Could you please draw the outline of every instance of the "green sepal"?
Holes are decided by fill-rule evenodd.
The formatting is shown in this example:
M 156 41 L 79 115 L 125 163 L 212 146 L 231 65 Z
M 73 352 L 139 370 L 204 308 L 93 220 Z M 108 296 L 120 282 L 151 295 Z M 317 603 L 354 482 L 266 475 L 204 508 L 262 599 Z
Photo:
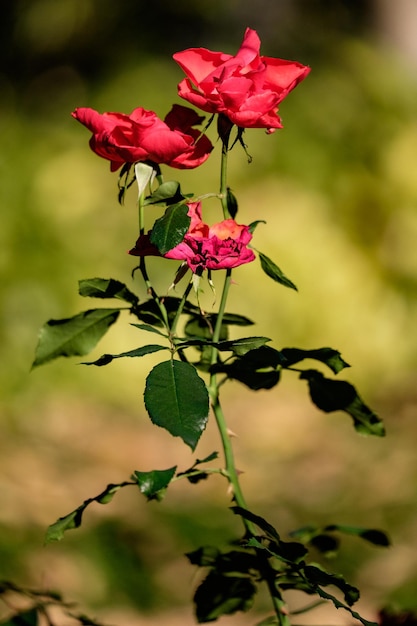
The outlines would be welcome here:
M 92 297 L 104 299 L 114 298 L 123 300 L 135 306 L 139 303 L 139 298 L 127 288 L 127 286 L 118 280 L 98 278 L 93 278 L 89 279 L 83 279 L 79 281 L 79 294 L 84 297 Z
M 345 381 L 334 380 L 326 378 L 322 373 L 315 370 L 305 370 L 300 375 L 300 379 L 305 379 L 308 383 L 311 400 L 318 408 L 325 412 L 331 412 L 339 410 L 346 412 L 352 417 L 355 429 L 358 433 L 379 436 L 385 436 L 385 431 L 384 426 L 382 421 L 361 399 L 353 385 Z
M 178 360 L 170 360 L 158 364 L 151 371 L 146 380 L 144 396 L 145 406 L 153 423 L 167 430 L 171 435 L 180 437 L 193 451 L 207 424 L 209 408 L 209 398 L 207 388 L 204 382 L 198 375 L 194 366 Z
M 168 206 L 164 215 L 155 222 L 151 232 L 150 239 L 151 243 L 157 247 L 162 256 L 165 254 L 183 241 L 184 237 L 190 225 L 191 219 L 188 215 L 188 206 L 183 203 Z
M 145 472 L 134 471 L 132 478 L 137 484 L 141 493 L 142 493 L 147 497 L 148 501 L 153 500 L 161 501 L 165 495 L 168 486 L 175 474 L 177 466 L 175 466 L 165 470 L 156 470 Z
M 229 213 L 231 218 L 234 219 L 236 216 L 238 212 L 238 204 L 237 199 L 233 192 L 231 191 L 230 187 L 227 187 L 227 191 L 226 198 L 227 209 Z
M 157 302 L 152 297 L 143 303 L 137 306 L 133 312 L 137 318 L 148 324 L 159 327 L 164 325 L 164 319 Z M 180 298 L 174 297 L 164 297 L 163 302 L 166 311 L 168 315 L 168 319 L 171 320 L 175 317 L 180 302 Z M 199 313 L 199 308 L 191 303 L 187 302 L 186 303 L 183 310 L 184 314 L 192 314 Z
M 127 191 L 134 183 L 136 179 L 135 175 L 132 171 L 134 172 L 133 163 L 124 163 L 120 171 L 118 179 L 118 190 L 119 188 L 118 197 L 118 203 L 123 204 L 125 195 Z
M 257 251 L 259 256 L 260 261 L 262 270 L 271 278 L 276 282 L 282 285 L 297 291 L 297 287 L 295 285 L 283 272 L 272 260 L 261 252 Z
M 257 220 L 255 221 L 250 223 L 248 227 L 251 234 L 253 234 L 258 225 L 262 223 L 262 224 L 266 224 L 267 222 L 264 220 Z
M 35 358 L 32 367 L 39 366 L 59 357 L 84 356 L 90 352 L 118 318 L 120 310 L 100 308 L 88 310 L 69 318 L 57 320 L 49 320 L 41 329 L 35 353 Z

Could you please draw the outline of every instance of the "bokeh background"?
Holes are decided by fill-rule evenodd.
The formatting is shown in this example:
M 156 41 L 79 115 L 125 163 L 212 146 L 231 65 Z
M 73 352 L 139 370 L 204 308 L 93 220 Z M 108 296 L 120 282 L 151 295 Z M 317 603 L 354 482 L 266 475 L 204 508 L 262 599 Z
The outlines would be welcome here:
M 386 529 L 394 542 L 388 551 L 346 539 L 335 562 L 328 565 L 362 588 L 361 610 L 371 619 L 385 605 L 417 609 L 417 428 L 416 423 L 417 303 L 417 5 L 415 0 L 181 0 L 15 0 L 2 3 L 0 27 L 0 239 L 1 303 L 0 578 L 39 588 L 56 588 L 89 614 L 112 624 L 193 624 L 191 597 L 199 578 L 182 554 L 204 544 L 229 542 L 241 532 L 236 520 L 228 511 L 226 484 L 215 478 L 197 486 L 175 484 L 162 504 L 150 503 L 130 488 L 121 491 L 108 506 L 91 505 L 80 530 L 68 533 L 61 544 L 42 545 L 46 526 L 107 486 L 128 479 L 132 471 L 191 466 L 194 458 L 183 444 L 150 424 L 142 403 L 144 379 L 153 359 L 114 363 L 106 368 L 83 368 L 75 359 L 58 361 L 30 373 L 38 329 L 48 319 L 70 316 L 92 305 L 77 295 L 77 279 L 102 275 L 129 283 L 134 260 L 126 254 L 136 238 L 134 192 L 122 208 L 117 203 L 117 175 L 88 149 L 88 133 L 69 116 L 76 105 L 129 113 L 136 105 L 155 110 L 162 118 L 177 99 L 176 86 L 182 75 L 170 55 L 194 45 L 235 53 L 247 25 L 258 30 L 264 55 L 295 59 L 312 67 L 312 73 L 280 106 L 285 128 L 269 137 L 259 130 L 245 134 L 252 164 L 240 149 L 232 151 L 229 182 L 238 197 L 241 222 L 266 219 L 256 232 L 256 246 L 275 260 L 299 287 L 299 294 L 273 284 L 256 264 L 238 269 L 229 309 L 255 319 L 255 333 L 272 337 L 274 347 L 335 347 L 353 367 L 345 375 L 386 422 L 386 440 L 359 437 L 343 414 L 322 415 L 311 406 L 302 382 L 288 377 L 273 391 L 255 393 L 236 385 L 225 391 L 229 427 L 238 434 L 235 449 L 251 508 L 277 525 L 283 535 L 307 523 L 344 523 Z M 218 153 L 195 173 L 164 172 L 198 194 L 217 189 Z M 131 349 L 147 341 L 126 323 L 109 334 L 92 356 Z M 317 610 L 299 623 L 351 623 L 348 616 Z M 211 424 L 196 450 L 201 459 L 220 446 Z M 225 624 L 253 624 L 257 617 L 237 616 L 220 620 Z M 163 290 L 172 280 L 155 264 L 155 280 Z M 262 596 L 256 607 L 260 618 L 270 608 Z M 291 606 L 298 607 L 301 599 L 292 596 Z

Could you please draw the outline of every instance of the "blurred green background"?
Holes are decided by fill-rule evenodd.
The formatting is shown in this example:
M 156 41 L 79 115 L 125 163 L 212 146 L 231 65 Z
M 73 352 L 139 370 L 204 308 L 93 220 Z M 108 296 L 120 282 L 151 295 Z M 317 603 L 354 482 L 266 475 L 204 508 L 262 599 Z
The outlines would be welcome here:
M 91 506 L 79 531 L 69 533 L 62 543 L 43 547 L 45 527 L 112 482 L 126 481 L 132 471 L 191 466 L 193 458 L 186 446 L 150 424 L 142 404 L 143 384 L 152 361 L 117 361 L 106 368 L 83 368 L 74 360 L 58 362 L 30 372 L 38 329 L 47 319 L 70 316 L 92 305 L 77 295 L 77 279 L 102 275 L 129 283 L 134 260 L 126 254 L 137 236 L 134 191 L 122 208 L 117 203 L 117 175 L 88 149 L 89 134 L 69 116 L 77 105 L 128 113 L 138 105 L 164 116 L 174 102 L 181 71 L 170 58 L 174 52 L 194 45 L 236 53 L 247 25 L 258 30 L 264 55 L 295 59 L 312 67 L 311 74 L 280 107 L 285 128 L 271 136 L 251 130 L 245 136 L 253 163 L 237 148 L 230 156 L 230 182 L 239 202 L 241 223 L 265 218 L 256 231 L 255 246 L 273 258 L 299 287 L 299 294 L 279 287 L 262 274 L 257 263 L 237 269 L 229 310 L 255 319 L 254 334 L 271 336 L 274 347 L 335 347 L 353 367 L 346 376 L 387 423 L 386 440 L 361 439 L 343 415 L 322 415 L 311 406 L 304 386 L 297 380 L 284 380 L 277 389 L 256 394 L 236 385 L 225 391 L 230 428 L 239 435 L 234 448 L 251 508 L 277 525 L 282 534 L 307 523 L 345 523 L 386 529 L 395 545 L 386 551 L 346 540 L 336 561 L 328 565 L 362 588 L 361 610 L 371 619 L 379 607 L 391 603 L 417 610 L 417 428 L 416 424 L 417 306 L 417 8 L 414 0 L 199 0 L 119 0 L 15 0 L 3 3 L 0 30 L 0 198 L 2 217 L 0 254 L 2 435 L 0 445 L 0 578 L 41 588 L 57 588 L 89 613 L 113 624 L 193 624 L 190 599 L 198 579 L 182 554 L 210 542 L 228 542 L 241 531 L 230 513 L 226 485 L 217 478 L 196 486 L 175 484 L 162 504 L 148 503 L 134 490 L 124 489 L 107 507 Z M 204 193 L 217 190 L 219 146 L 208 162 L 196 172 L 163 171 L 166 177 L 181 180 L 184 190 Z M 130 349 L 147 342 L 127 321 L 109 334 L 92 356 Z M 348 616 L 318 610 L 302 623 L 348 623 Z M 196 450 L 200 459 L 220 447 L 212 424 Z M 172 280 L 155 264 L 156 284 L 164 290 Z M 247 625 L 256 620 L 239 615 L 220 622 Z M 262 596 L 256 609 L 270 610 Z

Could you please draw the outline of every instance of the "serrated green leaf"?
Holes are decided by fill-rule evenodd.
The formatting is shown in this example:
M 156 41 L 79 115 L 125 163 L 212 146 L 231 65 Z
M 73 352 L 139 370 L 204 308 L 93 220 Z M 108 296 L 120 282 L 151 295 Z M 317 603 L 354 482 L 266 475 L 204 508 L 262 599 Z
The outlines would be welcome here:
M 168 431 L 174 436 L 178 436 L 194 450 L 206 426 L 209 408 L 209 397 L 205 383 L 198 375 L 195 367 L 185 362 L 174 360 L 170 360 L 160 363 L 154 367 L 147 378 L 144 396 L 145 405 L 152 422 Z
M 231 362 L 215 364 L 212 368 L 212 372 L 225 373 L 231 379 L 237 380 L 253 390 L 264 389 L 269 389 L 275 386 L 280 381 L 280 370 L 277 369 L 284 360 L 280 352 L 268 346 L 263 345 L 259 348 L 251 350 L 242 356 L 236 358 Z
M 61 517 L 55 522 L 48 527 L 45 539 L 45 543 L 49 543 L 55 541 L 60 541 L 64 537 L 64 533 L 68 530 L 79 528 L 82 522 L 82 515 L 88 503 L 84 503 L 82 505 L 67 515 Z
M 93 278 L 91 279 L 83 279 L 79 281 L 79 294 L 84 297 L 92 297 L 104 299 L 113 298 L 120 299 L 129 303 L 135 305 L 139 302 L 139 298 L 126 287 L 126 285 L 119 281 L 113 279 Z
M 268 545 L 265 545 L 255 537 L 251 537 L 246 543 L 246 547 L 251 547 L 257 550 L 264 550 L 270 555 L 282 561 L 287 564 L 293 565 L 299 563 L 308 553 L 307 547 L 298 542 L 287 542 L 274 540 L 268 542 Z
M 177 474 L 178 477 L 185 476 L 190 483 L 195 484 L 199 482 L 208 478 L 208 472 L 201 470 L 195 470 L 199 465 L 207 463 L 218 458 L 218 452 L 214 452 L 203 459 L 196 459 L 192 466 L 186 470 Z
M 49 543 L 53 541 L 60 541 L 63 537 L 66 531 L 80 527 L 82 521 L 82 517 L 85 510 L 91 503 L 96 502 L 100 504 L 106 504 L 110 502 L 117 491 L 126 486 L 134 484 L 126 481 L 118 484 L 108 484 L 104 491 L 96 496 L 86 500 L 72 512 L 60 518 L 54 523 L 48 527 L 45 540 L 45 543 Z
M 250 511 L 239 506 L 231 507 L 232 512 L 253 523 L 266 533 L 270 538 L 279 542 L 280 538 L 278 533 L 276 529 L 268 522 L 262 517 L 255 514 Z
M 266 337 L 249 337 L 228 341 L 221 341 L 215 344 L 215 347 L 222 351 L 232 351 L 235 355 L 240 356 L 244 355 L 250 351 L 258 348 L 262 346 L 272 340 Z
M 207 463 L 217 459 L 219 455 L 220 454 L 216 451 L 213 451 L 213 452 L 203 459 L 196 459 L 194 466 Z
M 320 587 L 316 587 L 314 590 L 317 595 L 323 599 L 331 601 L 335 607 L 337 609 L 341 608 L 349 612 L 355 619 L 359 621 L 365 626 L 378 626 L 377 622 L 372 622 L 362 617 L 358 612 L 353 610 L 348 606 L 339 600 L 337 598 Z
M 38 366 L 59 357 L 82 356 L 88 354 L 117 319 L 120 313 L 120 309 L 108 309 L 102 308 L 85 311 L 70 318 L 58 320 L 49 320 L 41 329 L 32 367 Z
M 188 211 L 188 206 L 182 203 L 180 203 L 168 207 L 164 215 L 154 223 L 150 238 L 151 242 L 158 248 L 159 252 L 163 255 L 182 242 L 191 222 L 191 218 L 187 215 Z
M 261 252 L 257 251 L 258 253 L 262 268 L 265 273 L 276 282 L 294 290 L 297 291 L 297 287 L 295 285 L 282 271 L 272 260 Z
M 285 348 L 281 349 L 281 352 L 284 356 L 288 364 L 282 366 L 284 367 L 293 365 L 305 359 L 313 359 L 324 363 L 336 374 L 345 368 L 350 367 L 350 365 L 342 359 L 340 352 L 331 348 L 325 347 L 325 348 L 309 350 L 305 350 L 297 348 Z
M 103 366 L 108 364 L 115 359 L 126 357 L 140 357 L 163 350 L 167 350 L 169 348 L 155 344 L 149 344 L 149 345 L 141 347 L 122 353 L 115 355 L 105 354 L 95 361 L 91 362 L 84 362 L 81 364 L 88 365 Z
M 93 500 L 101 504 L 108 504 L 112 500 L 114 496 L 126 483 L 119 484 L 109 484 L 103 492 L 91 500 Z
M 176 181 L 166 181 L 159 186 L 152 194 L 145 199 L 144 205 L 149 205 L 153 204 L 158 205 L 165 205 L 176 204 L 180 202 L 186 198 L 181 192 L 180 184 Z
M 156 328 L 152 326 L 149 324 L 140 324 L 132 323 L 131 326 L 133 326 L 141 330 L 143 330 L 156 334 L 165 338 L 169 338 L 167 334 L 160 331 Z
M 359 598 L 359 590 L 355 587 L 349 584 L 341 575 L 330 573 L 317 566 L 311 565 L 306 565 L 303 569 L 303 574 L 307 577 L 308 581 L 314 585 L 319 587 L 332 585 L 337 587 L 344 594 L 344 598 L 347 604 L 351 607 Z
M 229 313 L 225 313 L 223 317 L 222 322 L 225 326 L 226 325 L 249 326 L 254 324 L 254 322 L 245 316 L 239 314 Z
M 140 491 L 146 496 L 148 500 L 154 500 L 152 499 L 160 500 L 162 499 L 168 486 L 175 474 L 177 466 L 175 466 L 165 470 L 154 470 L 146 472 L 133 471 L 132 479 L 136 481 Z
M 357 393 L 355 387 L 348 382 L 329 379 L 325 377 L 322 373 L 315 370 L 306 370 L 300 374 L 300 378 L 307 380 L 312 401 L 318 408 L 325 412 L 331 412 L 339 410 L 346 412 L 353 418 L 354 427 L 356 431 L 362 434 L 366 434 L 378 436 L 385 436 L 385 431 L 384 426 L 380 418 L 368 407 L 364 403 Z

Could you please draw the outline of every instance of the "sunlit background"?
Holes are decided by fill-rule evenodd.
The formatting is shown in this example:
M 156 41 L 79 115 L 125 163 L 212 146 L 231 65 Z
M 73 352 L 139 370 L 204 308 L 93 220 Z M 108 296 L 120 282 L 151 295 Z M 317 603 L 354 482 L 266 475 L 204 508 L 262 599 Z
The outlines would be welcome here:
M 3 400 L 0 448 L 0 578 L 42 589 L 56 588 L 86 612 L 114 625 L 192 625 L 191 597 L 199 578 L 182 555 L 210 542 L 224 544 L 240 535 L 238 521 L 229 513 L 226 486 L 218 477 L 197 485 L 175 484 L 162 503 L 148 503 L 134 488 L 124 489 L 107 506 L 91 505 L 80 530 L 69 532 L 62 543 L 43 546 L 46 526 L 110 484 L 128 479 L 132 471 L 191 466 L 194 458 L 186 446 L 151 424 L 141 401 L 145 377 L 154 360 L 118 360 L 106 368 L 85 368 L 75 359 L 58 361 L 30 372 L 38 330 L 47 319 L 67 317 L 92 306 L 77 294 L 77 279 L 112 276 L 134 287 L 130 275 L 135 261 L 126 253 L 137 237 L 134 191 L 123 206 L 117 204 L 117 175 L 88 149 L 89 133 L 69 116 L 77 105 L 128 113 L 138 105 L 164 116 L 177 99 L 176 85 L 183 76 L 170 55 L 187 47 L 200 46 L 235 54 L 247 25 L 259 31 L 264 55 L 294 59 L 312 67 L 311 75 L 280 106 L 285 128 L 270 136 L 259 130 L 244 135 L 252 161 L 237 147 L 230 157 L 230 184 L 239 199 L 239 221 L 267 220 L 256 231 L 255 246 L 271 257 L 298 286 L 299 294 L 279 286 L 262 274 L 257 263 L 237 269 L 229 310 L 255 319 L 255 334 L 271 336 L 274 347 L 337 348 L 353 367 L 345 375 L 386 422 L 386 440 L 359 437 L 344 414 L 322 415 L 311 406 L 303 382 L 287 377 L 272 391 L 256 393 L 234 384 L 225 392 L 229 426 L 238 436 L 234 447 L 251 508 L 277 525 L 282 535 L 308 523 L 342 523 L 386 529 L 394 544 L 387 551 L 348 538 L 329 569 L 340 571 L 363 591 L 359 607 L 369 619 L 384 605 L 417 609 L 417 397 L 415 377 L 417 364 L 417 5 L 415 0 L 182 0 L 16 0 L 3 4 L 0 25 L 0 153 L 1 385 Z M 218 146 L 209 161 L 196 172 L 163 171 L 166 177 L 180 179 L 185 190 L 201 193 L 218 190 Z M 148 340 L 126 321 L 108 335 L 91 357 L 133 349 Z M 298 622 L 320 624 L 351 623 L 349 616 L 317 611 Z M 196 450 L 201 459 L 220 446 L 212 424 Z M 161 290 L 168 288 L 176 265 L 168 276 L 155 264 L 155 280 Z M 254 624 L 256 615 L 220 619 L 223 624 Z M 266 598 L 259 598 L 258 621 L 269 609 Z

